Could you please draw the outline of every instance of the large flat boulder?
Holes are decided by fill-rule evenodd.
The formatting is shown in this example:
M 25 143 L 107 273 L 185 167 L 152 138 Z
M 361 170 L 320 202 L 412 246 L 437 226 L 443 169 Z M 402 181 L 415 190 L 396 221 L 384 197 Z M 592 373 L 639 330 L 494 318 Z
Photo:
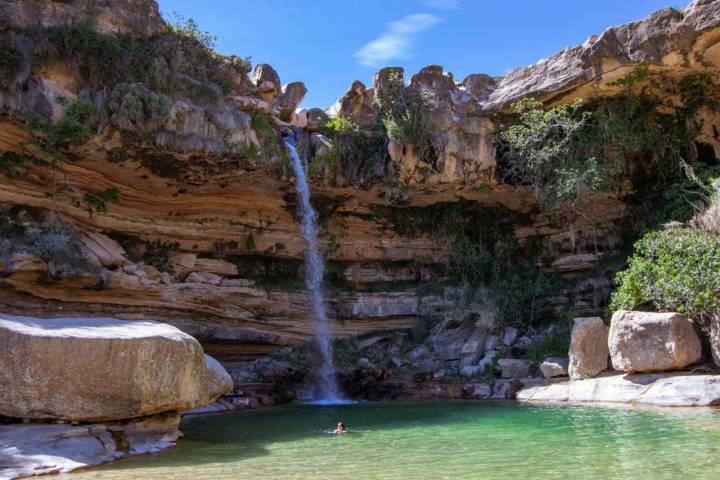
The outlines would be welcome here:
M 681 369 L 699 361 L 702 357 L 701 341 L 693 323 L 679 313 L 663 313 L 628 311 L 617 311 L 612 318 L 608 341 L 612 363 L 615 369 L 629 373 L 646 372 L 656 372 Z
M 622 403 L 642 405 L 679 407 L 702 406 L 712 406 L 720 404 L 720 375 L 686 375 L 674 373 L 650 373 L 644 374 L 609 375 L 590 379 L 530 386 L 517 392 L 516 399 L 525 401 L 586 403 Z
M 57 419 L 79 421 L 103 421 L 133 418 L 162 412 L 190 410 L 210 403 L 232 388 L 232 380 L 225 370 L 213 359 L 205 355 L 200 344 L 192 337 L 169 325 L 151 321 L 127 321 L 105 318 L 67 318 L 41 319 L 0 315 L 0 399 L 0 415 L 28 419 Z
M 575 380 L 594 377 L 603 371 L 607 369 L 609 352 L 608 347 L 608 329 L 601 318 L 597 317 L 575 319 L 571 334 L 571 341 L 569 353 L 569 363 L 568 370 L 570 378 Z

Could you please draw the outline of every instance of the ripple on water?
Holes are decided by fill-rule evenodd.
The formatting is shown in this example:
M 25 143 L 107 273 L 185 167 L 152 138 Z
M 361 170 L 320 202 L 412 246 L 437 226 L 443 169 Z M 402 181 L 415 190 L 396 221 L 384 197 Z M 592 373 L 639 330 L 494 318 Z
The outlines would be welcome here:
M 254 412 L 244 412 L 187 419 L 182 426 L 186 436 L 175 449 L 153 456 L 137 457 L 97 469 L 63 476 L 70 479 L 139 479 L 204 480 L 208 479 L 299 480 L 367 479 L 372 480 L 506 479 L 510 478 L 537 479 L 715 479 L 720 478 L 720 411 L 708 409 L 678 411 L 580 406 L 544 406 L 508 403 L 454 402 L 420 402 L 318 406 L 301 405 Z M 352 430 L 346 435 L 329 435 L 325 432 L 341 420 Z

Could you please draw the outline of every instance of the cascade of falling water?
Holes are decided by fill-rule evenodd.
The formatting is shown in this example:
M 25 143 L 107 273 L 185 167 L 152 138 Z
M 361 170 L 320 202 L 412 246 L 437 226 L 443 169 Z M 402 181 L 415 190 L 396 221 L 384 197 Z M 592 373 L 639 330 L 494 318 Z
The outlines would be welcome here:
M 310 202 L 310 192 L 305 169 L 296 149 L 294 138 L 286 138 L 284 143 L 291 157 L 296 180 L 296 188 L 299 199 L 302 235 L 307 244 L 307 248 L 305 252 L 305 281 L 310 294 L 315 315 L 315 337 L 321 353 L 321 362 L 318 387 L 314 403 L 330 404 L 346 402 L 340 394 L 333 363 L 333 356 L 331 324 L 326 315 L 322 286 L 325 265 L 318 248 L 318 236 L 317 215 Z

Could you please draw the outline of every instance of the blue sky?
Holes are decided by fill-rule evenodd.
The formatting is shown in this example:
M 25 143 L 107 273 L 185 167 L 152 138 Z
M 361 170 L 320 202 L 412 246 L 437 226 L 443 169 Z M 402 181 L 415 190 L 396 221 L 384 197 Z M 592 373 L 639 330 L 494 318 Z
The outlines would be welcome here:
M 370 86 L 374 74 L 381 66 L 403 66 L 411 74 L 428 64 L 441 64 L 459 80 L 471 73 L 503 74 L 515 67 L 531 64 L 566 47 L 582 43 L 589 35 L 600 33 L 608 26 L 639 19 L 664 6 L 682 7 L 684 3 L 670 0 L 295 0 L 159 0 L 162 13 L 176 12 L 196 20 L 202 28 L 217 35 L 219 52 L 252 57 L 253 63 L 269 63 L 277 70 L 283 83 L 298 80 L 305 82 L 309 92 L 302 106 L 329 107 L 357 78 Z

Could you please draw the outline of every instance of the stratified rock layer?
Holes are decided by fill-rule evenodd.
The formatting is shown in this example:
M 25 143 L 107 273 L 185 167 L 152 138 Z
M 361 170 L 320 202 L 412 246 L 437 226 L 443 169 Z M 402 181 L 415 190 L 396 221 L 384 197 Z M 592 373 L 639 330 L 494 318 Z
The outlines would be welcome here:
M 613 367 L 617 370 L 633 373 L 638 372 L 651 372 L 681 369 L 702 359 L 702 348 L 700 339 L 692 322 L 678 313 L 663 313 L 628 311 L 621 310 L 613 314 L 608 343 Z
M 143 416 L 161 412 L 188 410 L 208 404 L 233 388 L 231 378 L 216 361 L 204 355 L 202 348 L 195 339 L 171 326 L 151 321 L 123 321 L 104 318 L 82 319 L 61 318 L 44 320 L 21 317 L 0 316 L 0 392 L 0 415 L 27 419 L 58 419 L 78 421 L 96 421 L 117 420 Z

